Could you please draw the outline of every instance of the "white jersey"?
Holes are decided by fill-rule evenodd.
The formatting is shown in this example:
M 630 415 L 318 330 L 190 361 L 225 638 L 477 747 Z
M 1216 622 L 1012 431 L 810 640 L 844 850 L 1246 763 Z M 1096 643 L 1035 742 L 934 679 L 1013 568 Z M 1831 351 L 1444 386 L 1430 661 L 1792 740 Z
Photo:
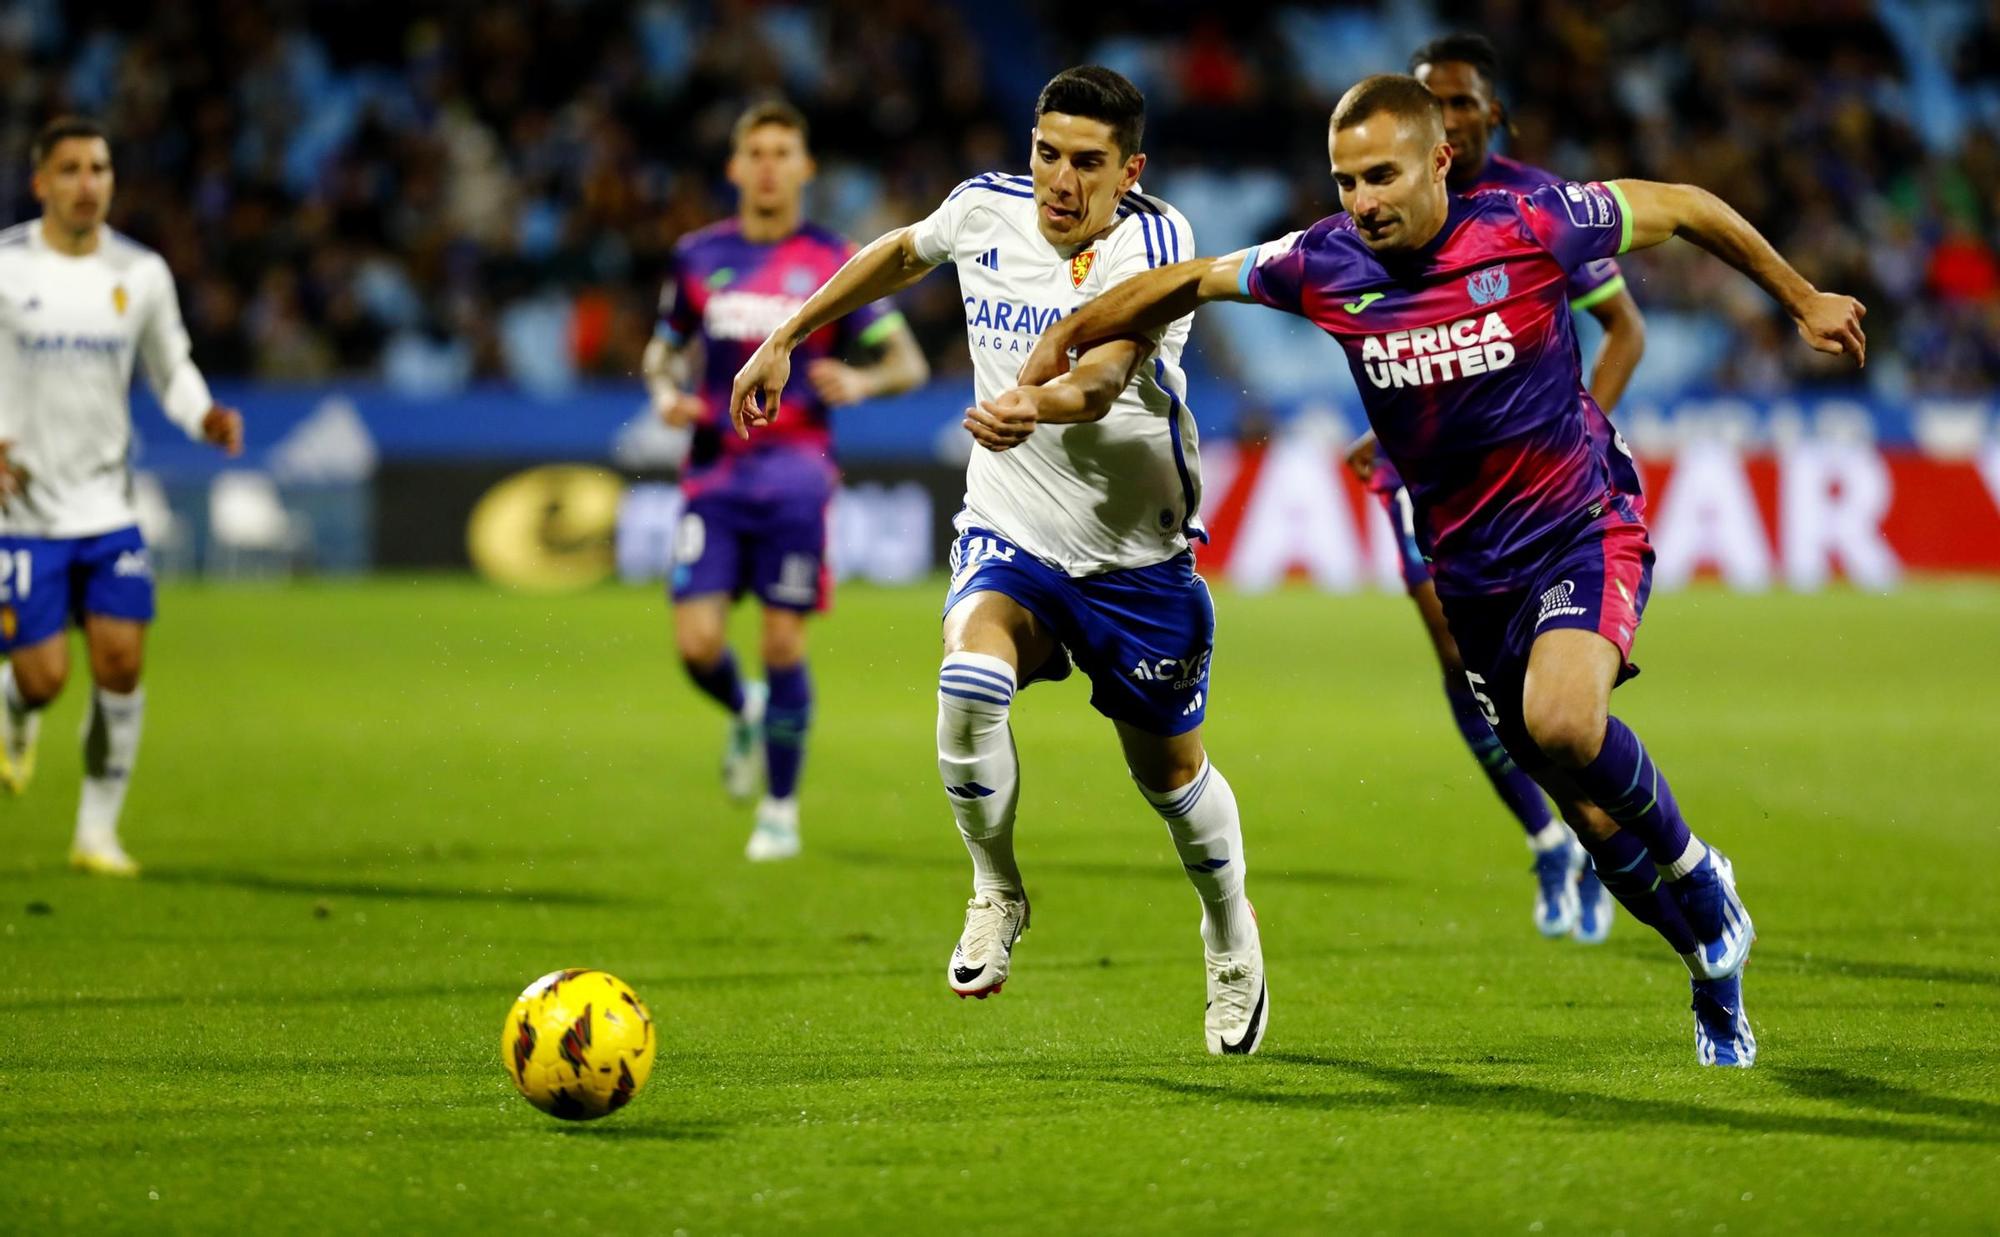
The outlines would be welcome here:
M 985 527 L 1072 576 L 1157 564 L 1187 549 L 1189 533 L 1199 534 L 1200 475 L 1195 424 L 1182 399 L 1187 385 L 1179 362 L 1192 319 L 1186 316 L 1156 334 L 1155 348 L 1100 422 L 1040 426 L 1024 443 L 1003 452 L 973 450 L 959 527 Z M 1192 230 L 1177 210 L 1135 190 L 1122 199 L 1114 229 L 1074 254 L 1059 252 L 1040 234 L 1030 178 L 991 173 L 961 183 L 915 230 L 915 250 L 926 263 L 957 263 L 978 400 L 991 400 L 1010 388 L 1044 328 L 1132 274 L 1196 256 Z
M 9 534 L 60 538 L 87 537 L 135 525 L 129 463 L 132 432 L 129 395 L 135 358 L 143 361 L 147 379 L 169 417 L 195 438 L 212 401 L 206 383 L 193 364 L 171 274 L 158 254 L 105 227 L 94 253 L 74 258 L 48 246 L 39 219 L 0 232 L 0 438 L 10 442 L 9 459 L 27 473 L 25 489 L 0 516 L 0 528 Z

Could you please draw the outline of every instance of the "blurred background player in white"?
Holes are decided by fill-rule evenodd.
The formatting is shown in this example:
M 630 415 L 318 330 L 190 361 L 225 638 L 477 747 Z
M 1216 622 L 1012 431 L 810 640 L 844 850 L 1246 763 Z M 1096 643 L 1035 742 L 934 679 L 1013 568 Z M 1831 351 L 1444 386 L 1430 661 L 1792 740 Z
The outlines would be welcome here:
M 236 456 L 242 445 L 241 415 L 216 404 L 191 357 L 172 275 L 160 256 L 105 226 L 115 180 L 107 134 L 92 121 L 70 117 L 49 123 L 32 147 L 33 188 L 43 216 L 0 232 L 0 492 L 0 647 L 9 657 L 0 674 L 0 779 L 15 794 L 26 788 L 34 768 L 39 711 L 59 695 L 71 669 L 66 627 L 73 621 L 83 627 L 94 689 L 84 736 L 84 777 L 70 862 L 81 871 L 130 876 L 139 869 L 120 844 L 117 827 L 140 738 L 145 698 L 140 684 L 145 630 L 154 615 L 154 585 L 131 497 L 129 389 L 135 357 L 169 417 L 187 432 Z
M 659 324 L 642 363 L 656 409 L 668 425 L 694 430 L 681 481 L 686 509 L 677 530 L 670 591 L 678 650 L 691 680 L 731 715 L 723 765 L 725 785 L 740 800 L 754 796 L 761 771 L 765 790 L 745 853 L 753 860 L 785 859 L 800 851 L 797 788 L 813 698 L 806 661 L 806 617 L 828 605 L 827 512 L 839 479 L 832 455 L 831 408 L 919 387 L 928 377 L 928 364 L 905 322 L 888 302 L 869 304 L 816 332 L 800 346 L 810 358 L 805 382 L 785 391 L 783 426 L 750 442 L 725 432 L 731 379 L 753 350 L 855 251 L 840 235 L 803 220 L 803 196 L 815 172 L 804 115 L 781 101 L 751 107 L 735 123 L 727 176 L 739 194 L 736 216 L 686 235 L 676 244 L 660 300 Z M 745 683 L 726 637 L 729 607 L 747 591 L 762 602 L 762 683 Z M 865 350 L 880 354 L 866 367 L 849 366 L 839 356 Z
M 1089 65 L 1060 72 L 1040 93 L 1030 147 L 1031 176 L 989 173 L 961 183 L 929 218 L 871 242 L 772 334 L 736 377 L 731 412 L 744 430 L 777 422 L 793 349 L 820 327 L 918 280 L 939 264 L 957 264 L 978 399 L 964 421 L 976 441 L 944 608 L 937 730 L 939 769 L 974 869 L 974 892 L 946 977 L 960 997 L 996 993 L 1009 976 L 1011 949 L 1028 922 L 1029 905 L 1012 846 L 1020 773 L 1008 719 L 1019 686 L 1069 676 L 1072 659 L 1092 681 L 1092 705 L 1114 723 L 1131 776 L 1163 820 L 1201 903 L 1208 1000 L 1203 1034 L 1211 1054 L 1251 1054 L 1260 1046 L 1269 1014 L 1259 930 L 1244 891 L 1243 842 L 1235 795 L 1201 745 L 1215 617 L 1206 585 L 1195 572 L 1189 537 L 1199 538 L 1199 463 L 1180 361 L 1191 319 L 1179 319 L 1148 336 L 1098 342 L 1063 379 L 1036 390 L 1014 390 L 1016 371 L 1045 329 L 1120 278 L 1194 255 L 1193 233 L 1179 212 L 1139 191 L 1145 98 L 1129 80 L 1108 69 Z

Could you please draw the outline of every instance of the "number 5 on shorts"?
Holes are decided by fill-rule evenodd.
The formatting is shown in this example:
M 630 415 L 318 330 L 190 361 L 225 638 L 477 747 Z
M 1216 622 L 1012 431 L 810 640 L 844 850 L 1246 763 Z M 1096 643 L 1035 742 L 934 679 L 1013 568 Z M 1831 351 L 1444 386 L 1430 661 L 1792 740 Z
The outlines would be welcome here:
M 1489 696 L 1482 690 L 1486 681 L 1481 674 L 1467 670 L 1465 675 L 1472 694 L 1479 706 L 1486 721 L 1497 730 L 1500 720 L 1495 706 Z

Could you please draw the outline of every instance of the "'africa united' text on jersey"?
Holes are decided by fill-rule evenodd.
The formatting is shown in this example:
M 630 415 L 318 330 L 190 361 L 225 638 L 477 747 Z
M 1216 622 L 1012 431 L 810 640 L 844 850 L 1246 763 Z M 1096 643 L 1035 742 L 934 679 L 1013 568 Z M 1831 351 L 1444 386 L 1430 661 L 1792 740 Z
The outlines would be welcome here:
M 1202 537 L 1198 520 L 1200 476 L 1195 425 L 1185 403 L 1186 381 L 1179 362 L 1192 320 L 1184 317 L 1161 331 L 1154 349 L 1102 421 L 1070 425 L 1042 425 L 1022 444 L 1004 452 L 973 450 L 961 527 L 989 528 L 1071 576 L 1156 564 L 1186 550 L 1189 536 Z M 1117 225 L 1094 242 L 1066 255 L 1051 245 L 1038 230 L 1032 182 L 1027 177 L 991 173 L 963 182 L 914 232 L 918 253 L 927 263 L 957 263 L 978 401 L 994 399 L 1013 385 L 1020 366 L 1048 326 L 1133 273 L 1196 256 L 1191 229 L 1177 210 L 1135 190 L 1120 202 Z

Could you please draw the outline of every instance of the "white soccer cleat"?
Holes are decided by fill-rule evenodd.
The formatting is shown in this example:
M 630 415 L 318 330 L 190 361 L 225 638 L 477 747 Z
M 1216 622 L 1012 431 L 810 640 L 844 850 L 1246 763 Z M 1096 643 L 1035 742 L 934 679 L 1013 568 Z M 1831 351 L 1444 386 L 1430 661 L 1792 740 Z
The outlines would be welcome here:
M 734 801 L 747 803 L 759 793 L 764 768 L 762 725 L 768 689 L 762 681 L 755 681 L 744 685 L 745 707 L 743 713 L 729 721 L 722 764 L 722 776 L 726 792 Z
M 1205 949 L 1208 1000 L 1205 1012 L 1205 1041 L 1210 1055 L 1251 1055 L 1261 1048 L 1268 1022 L 1269 1002 L 1260 939 L 1245 949 L 1222 955 Z
M 80 842 L 74 845 L 68 858 L 72 870 L 93 875 L 119 877 L 136 877 L 140 871 L 139 863 L 125 852 L 117 840 L 113 838 L 85 844 Z
M 34 773 L 41 717 L 40 710 L 30 712 L 17 721 L 9 709 L 0 706 L 0 785 L 15 795 L 25 791 Z
M 960 998 L 975 997 L 982 1000 L 999 991 L 1009 977 L 1012 947 L 1029 925 L 1029 905 L 1025 899 L 1015 902 L 979 894 L 967 904 L 964 928 L 948 964 L 947 978 L 951 988 Z
M 797 800 L 773 800 L 767 797 L 758 806 L 754 829 L 746 846 L 746 857 L 752 861 L 775 861 L 795 857 L 801 850 Z

